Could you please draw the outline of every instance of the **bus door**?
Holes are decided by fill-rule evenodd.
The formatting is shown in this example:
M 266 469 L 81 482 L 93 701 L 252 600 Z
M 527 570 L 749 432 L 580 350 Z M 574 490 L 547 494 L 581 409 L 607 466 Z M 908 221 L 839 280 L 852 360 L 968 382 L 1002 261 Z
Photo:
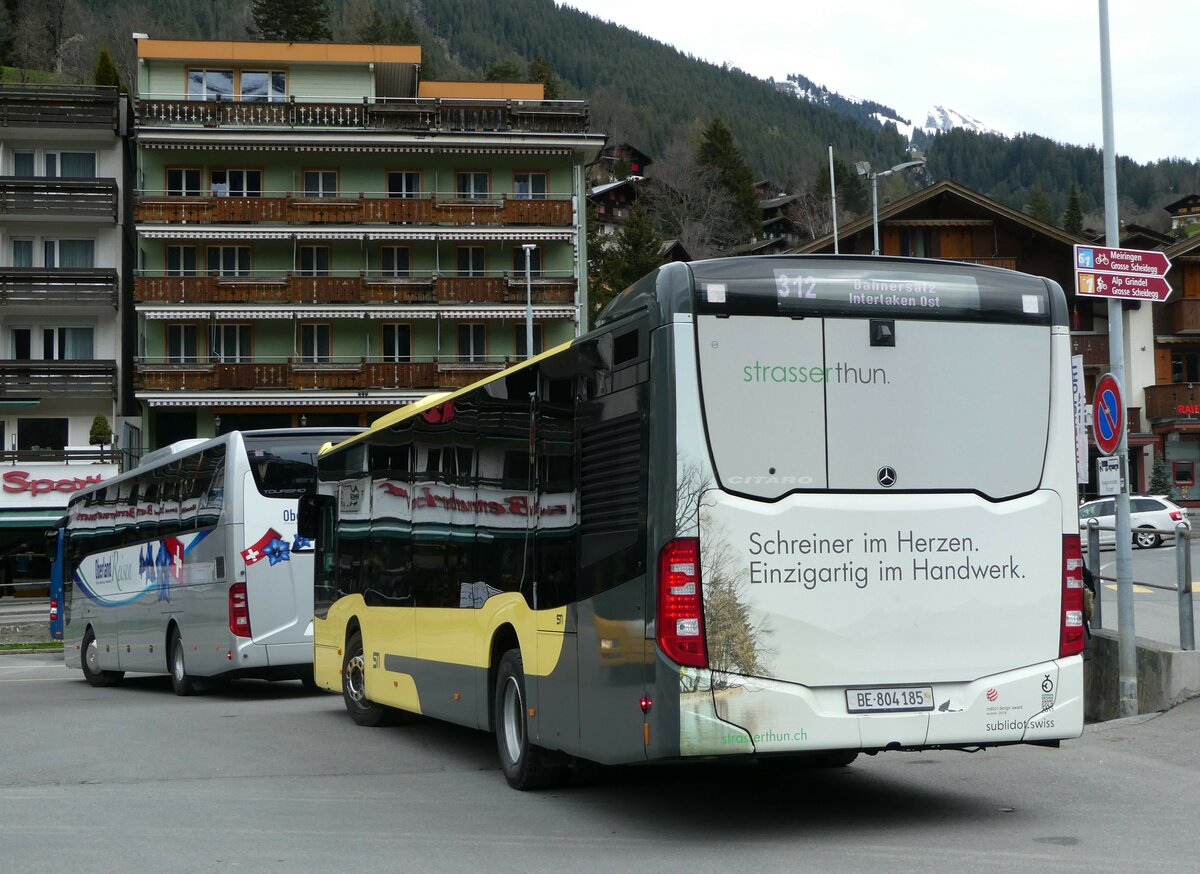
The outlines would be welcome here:
M 252 640 L 260 644 L 311 644 L 313 557 L 312 548 L 296 534 L 297 501 L 293 499 L 269 499 L 260 495 L 251 472 L 246 472 L 243 481 L 243 510 L 242 543 L 236 544 L 246 568 L 246 584 Z

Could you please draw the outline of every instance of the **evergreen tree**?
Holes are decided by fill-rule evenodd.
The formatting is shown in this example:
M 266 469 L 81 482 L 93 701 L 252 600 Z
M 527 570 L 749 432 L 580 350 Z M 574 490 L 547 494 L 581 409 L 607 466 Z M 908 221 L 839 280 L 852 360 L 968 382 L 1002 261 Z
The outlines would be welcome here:
M 518 65 L 513 60 L 504 60 L 493 63 L 487 70 L 485 74 L 485 80 L 491 82 L 518 82 L 522 81 L 522 74 Z
M 1080 204 L 1077 186 L 1072 183 L 1068 197 L 1067 206 L 1062 219 L 1062 227 L 1066 232 L 1075 236 L 1082 236 L 1083 230 L 1083 214 Z
M 269 41 L 302 42 L 320 41 L 332 39 L 329 23 L 330 13 L 326 0 L 252 0 L 251 11 L 255 23 L 250 34 L 259 39 Z
M 540 57 L 529 63 L 527 78 L 530 83 L 542 83 L 544 87 L 544 100 L 558 100 L 561 96 L 561 82 L 554 73 L 549 63 L 544 58 Z
M 743 238 L 760 233 L 762 220 L 757 195 L 753 187 L 754 181 L 752 171 L 735 145 L 731 131 L 719 117 L 714 119 L 704 131 L 696 154 L 699 165 L 710 167 L 717 171 L 720 183 L 732 200 L 745 233 Z M 726 243 L 735 243 L 741 240 L 733 240 Z
M 1172 486 L 1168 465 L 1164 458 L 1156 453 L 1153 464 L 1147 493 L 1153 495 L 1170 495 Z
M 833 160 L 839 215 L 845 212 L 858 216 L 866 213 L 870 207 L 867 185 L 862 177 L 852 170 L 839 158 L 835 156 Z M 830 197 L 829 173 L 827 169 L 823 172 L 818 172 L 811 190 L 813 197 L 829 202 Z
M 106 46 L 102 46 L 99 51 L 93 79 L 95 85 L 114 87 L 123 92 L 127 90 L 121 79 L 115 64 Z
M 1046 224 L 1053 226 L 1057 225 L 1055 213 L 1047 195 L 1040 185 L 1034 184 L 1030 189 L 1028 202 L 1024 211 L 1033 218 Z
M 590 272 L 589 297 L 591 323 L 616 295 L 661 265 L 663 241 L 658 231 L 653 215 L 638 199 L 630 207 L 626 220 L 614 242 L 604 240 L 596 230 L 598 224 L 593 213 L 589 213 L 589 256 Z

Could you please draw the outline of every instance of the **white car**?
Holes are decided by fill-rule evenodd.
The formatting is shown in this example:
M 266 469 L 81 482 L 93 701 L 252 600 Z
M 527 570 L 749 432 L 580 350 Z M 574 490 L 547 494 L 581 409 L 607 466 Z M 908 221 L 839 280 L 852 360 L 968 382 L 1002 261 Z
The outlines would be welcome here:
M 1165 497 L 1130 496 L 1130 511 L 1133 545 L 1139 548 L 1157 547 L 1165 537 L 1152 529 L 1157 529 L 1173 532 L 1177 523 L 1184 522 L 1190 527 L 1187 510 L 1177 505 Z M 1078 512 L 1082 543 L 1085 549 L 1087 542 L 1087 523 L 1089 519 L 1096 518 L 1100 524 L 1099 538 L 1102 545 L 1115 544 L 1115 498 L 1110 497 L 1087 502 L 1081 505 Z

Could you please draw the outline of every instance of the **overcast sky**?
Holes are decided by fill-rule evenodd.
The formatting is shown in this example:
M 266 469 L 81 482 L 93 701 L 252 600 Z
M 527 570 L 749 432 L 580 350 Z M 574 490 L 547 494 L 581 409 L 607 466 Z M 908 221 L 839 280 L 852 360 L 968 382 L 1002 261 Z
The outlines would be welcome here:
M 931 106 L 944 105 L 1008 134 L 1028 131 L 1073 144 L 1099 146 L 1103 142 L 1098 0 L 924 0 L 918 3 L 866 0 L 844 4 L 771 0 L 691 0 L 687 4 L 645 0 L 557 0 L 603 19 L 615 22 L 708 61 L 729 64 L 758 77 L 779 79 L 795 72 L 844 95 L 875 100 L 920 125 Z M 1116 152 L 1142 162 L 1171 157 L 1200 159 L 1200 119 L 1193 68 L 1200 25 L 1200 1 L 1187 0 L 1109 0 Z

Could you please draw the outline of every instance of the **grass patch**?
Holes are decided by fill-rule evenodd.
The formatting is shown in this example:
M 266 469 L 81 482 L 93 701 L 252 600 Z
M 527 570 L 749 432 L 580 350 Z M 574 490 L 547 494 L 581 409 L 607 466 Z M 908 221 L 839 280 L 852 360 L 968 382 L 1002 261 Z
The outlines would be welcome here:
M 73 84 L 72 77 L 65 74 L 59 74 L 48 71 L 0 66 L 0 83 L 13 84 Z
M 16 650 L 60 650 L 64 647 L 61 641 L 46 641 L 42 642 L 12 642 L 0 643 L 0 652 Z

